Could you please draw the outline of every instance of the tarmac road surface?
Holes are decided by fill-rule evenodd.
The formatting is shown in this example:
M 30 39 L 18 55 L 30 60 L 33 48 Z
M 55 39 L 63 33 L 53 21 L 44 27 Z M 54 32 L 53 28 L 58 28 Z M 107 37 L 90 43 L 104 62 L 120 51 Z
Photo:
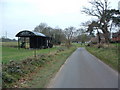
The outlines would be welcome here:
M 67 60 L 63 66 L 61 68 L 54 78 L 52 79 L 48 86 L 48 88 L 118 88 L 118 73 L 112 69 L 107 65 L 105 64 L 97 58 L 89 53 L 89 52 L 86 51 L 85 48 L 78 48 Z

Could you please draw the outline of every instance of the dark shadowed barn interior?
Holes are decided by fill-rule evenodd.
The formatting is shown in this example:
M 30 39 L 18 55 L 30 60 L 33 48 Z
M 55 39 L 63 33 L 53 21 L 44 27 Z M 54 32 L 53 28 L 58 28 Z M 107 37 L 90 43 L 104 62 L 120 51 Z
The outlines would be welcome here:
M 31 48 L 35 49 L 48 48 L 52 48 L 53 45 L 51 43 L 51 38 L 46 36 L 47 35 L 41 34 L 43 33 L 36 32 L 25 30 L 23 31 L 22 31 L 17 34 L 16 33 L 16 37 L 18 37 L 18 47 L 21 48 Z

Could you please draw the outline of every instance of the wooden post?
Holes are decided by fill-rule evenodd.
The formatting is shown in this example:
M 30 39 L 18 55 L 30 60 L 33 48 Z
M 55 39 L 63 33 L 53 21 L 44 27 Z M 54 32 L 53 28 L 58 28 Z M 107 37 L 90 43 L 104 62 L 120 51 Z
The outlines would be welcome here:
M 26 50 L 26 37 L 24 37 L 25 48 Z
M 20 45 L 19 38 L 18 36 L 18 49 L 20 49 Z
M 34 50 L 34 56 L 36 59 L 36 47 Z
M 35 48 L 39 48 L 38 40 L 38 36 L 37 38 L 37 47 Z

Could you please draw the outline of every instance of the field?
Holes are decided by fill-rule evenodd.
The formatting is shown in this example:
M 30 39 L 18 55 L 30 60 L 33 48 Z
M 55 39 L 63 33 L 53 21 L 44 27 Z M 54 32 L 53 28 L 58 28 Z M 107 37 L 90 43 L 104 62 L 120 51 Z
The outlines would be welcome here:
M 54 46 L 53 48 L 45 49 L 41 49 L 34 51 L 36 50 L 30 49 L 21 49 L 23 48 L 18 49 L 17 46 L 17 42 L 3 42 L 2 45 L 4 47 L 0 47 L 1 50 L 2 48 L 2 63 L 5 63 L 3 64 L 7 63 L 12 60 L 12 61 L 16 60 L 17 61 L 25 59 L 28 57 L 33 57 L 35 53 L 35 51 L 37 55 L 50 53 L 54 52 L 60 48 L 66 48 L 62 46 Z M 81 45 L 77 44 L 73 44 L 74 46 L 78 47 Z
M 1 45 L 2 43 L 2 46 L 11 47 L 17 47 L 18 43 L 16 42 L 0 42 Z
M 22 60 L 28 57 L 33 57 L 35 52 L 35 50 L 24 49 L 20 49 L 11 47 L 2 47 L 2 61 L 3 63 L 7 63 L 11 60 Z M 58 48 L 60 47 L 53 47 L 55 48 L 45 49 L 36 50 L 36 54 L 43 54 L 51 52 L 53 52 Z
M 12 60 L 12 61 L 16 60 L 17 61 L 25 59 L 28 57 L 33 57 L 36 51 L 36 54 L 44 54 L 56 51 L 59 47 L 60 49 L 60 46 L 55 47 L 48 49 L 41 49 L 34 51 L 36 50 L 28 49 L 22 49 L 14 48 L 14 46 L 17 47 L 16 44 L 17 46 L 16 42 L 5 42 L 3 43 L 2 52 L 2 61 L 4 64 L 7 63 Z M 1 46 L 0 48 L 1 50 Z

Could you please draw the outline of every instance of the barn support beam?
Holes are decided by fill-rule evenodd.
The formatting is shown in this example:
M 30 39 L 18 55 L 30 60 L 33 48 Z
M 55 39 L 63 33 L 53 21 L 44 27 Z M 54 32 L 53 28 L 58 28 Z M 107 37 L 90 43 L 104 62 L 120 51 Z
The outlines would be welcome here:
M 18 49 L 20 49 L 20 38 L 18 36 Z
M 26 50 L 26 38 L 24 37 L 25 46 L 24 47 Z

